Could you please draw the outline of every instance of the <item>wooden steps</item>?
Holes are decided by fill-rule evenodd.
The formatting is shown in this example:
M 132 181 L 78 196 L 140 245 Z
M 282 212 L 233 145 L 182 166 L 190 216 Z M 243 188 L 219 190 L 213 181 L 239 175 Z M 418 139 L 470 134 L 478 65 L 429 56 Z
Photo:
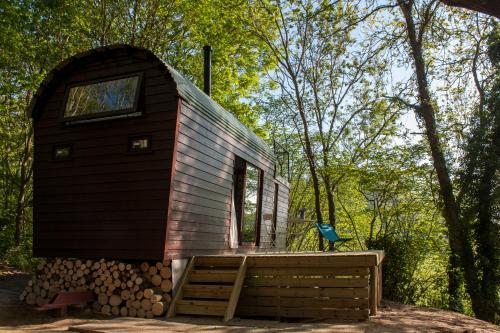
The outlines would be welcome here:
M 246 273 L 247 263 L 246 255 L 236 257 L 192 257 L 189 262 L 179 283 L 179 286 L 167 314 L 167 318 L 173 317 L 177 314 L 222 316 L 225 322 L 233 318 L 236 307 Z

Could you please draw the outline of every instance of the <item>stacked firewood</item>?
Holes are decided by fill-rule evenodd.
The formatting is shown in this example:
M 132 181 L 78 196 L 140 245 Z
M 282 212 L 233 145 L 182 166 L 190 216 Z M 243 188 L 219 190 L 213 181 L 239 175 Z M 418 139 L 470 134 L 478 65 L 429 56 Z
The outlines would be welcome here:
M 96 295 L 96 300 L 93 305 L 94 311 L 105 314 L 146 318 L 151 318 L 165 314 L 171 299 L 172 282 L 171 278 L 172 274 L 169 260 L 153 263 L 144 262 L 139 265 L 115 261 L 109 261 L 102 259 L 98 261 L 63 259 L 58 258 L 38 265 L 37 270 L 20 296 L 20 300 L 32 305 L 42 305 L 47 303 L 58 293 L 64 291 L 93 291 Z

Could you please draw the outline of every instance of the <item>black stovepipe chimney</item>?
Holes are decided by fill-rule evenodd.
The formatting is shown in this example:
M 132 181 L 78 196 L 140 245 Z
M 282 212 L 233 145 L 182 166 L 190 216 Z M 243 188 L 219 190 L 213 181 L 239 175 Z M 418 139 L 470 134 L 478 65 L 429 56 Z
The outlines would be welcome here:
M 209 97 L 211 94 L 211 57 L 212 49 L 210 45 L 206 45 L 203 47 L 204 53 L 204 91 Z

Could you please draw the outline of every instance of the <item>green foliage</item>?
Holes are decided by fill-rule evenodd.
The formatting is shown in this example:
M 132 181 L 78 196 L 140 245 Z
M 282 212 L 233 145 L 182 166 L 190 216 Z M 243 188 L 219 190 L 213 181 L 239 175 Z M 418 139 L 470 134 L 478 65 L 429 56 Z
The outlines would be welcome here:
M 24 271 L 31 271 L 40 263 L 42 259 L 33 257 L 32 249 L 32 245 L 31 238 L 25 237 L 26 241 L 19 245 L 9 248 L 2 259 L 6 264 L 15 267 Z
M 367 243 L 368 248 L 379 249 L 383 249 L 387 254 L 383 264 L 383 297 L 392 300 L 404 303 L 415 303 L 416 286 L 414 277 L 416 270 L 420 263 L 422 255 L 422 250 L 419 243 L 420 240 L 412 238 L 413 239 L 402 238 L 398 235 L 393 236 L 391 235 L 386 237 L 371 241 Z
M 471 120 L 471 131 L 467 138 L 464 150 L 465 154 L 460 175 L 461 196 L 459 201 L 461 208 L 462 218 L 471 231 L 470 240 L 475 247 L 477 274 L 482 277 L 481 294 L 484 304 L 488 303 L 493 313 L 492 317 L 500 323 L 500 215 L 500 118 L 500 80 L 498 76 L 500 72 L 500 29 L 497 24 L 488 39 L 489 43 L 488 54 L 495 70 L 496 78 L 485 92 L 484 101 L 480 101 Z
M 32 128 L 31 121 L 25 113 L 31 98 L 47 71 L 70 52 L 74 52 L 77 48 L 68 40 L 73 30 L 72 21 L 75 10 L 62 1 L 0 1 L 0 23 L 2 27 L 0 31 L 0 104 L 0 218 L 2 222 L 0 228 L 1 251 L 0 259 L 22 268 L 27 268 L 32 261 L 31 256 L 31 208 L 32 188 L 31 184 L 32 170 Z
M 119 0 L 115 1 L 100 0 L 102 1 L 83 1 L 77 6 L 76 27 L 78 34 L 73 37 L 83 42 L 83 49 L 117 43 L 126 43 L 150 49 L 201 88 L 203 80 L 203 56 L 202 47 L 207 44 L 213 47 L 212 97 L 224 107 L 235 115 L 246 125 L 252 128 L 260 135 L 265 136 L 264 132 L 257 123 L 258 116 L 253 105 L 243 101 L 258 89 L 262 73 L 270 68 L 270 64 L 265 56 L 263 43 L 250 33 L 247 28 L 251 21 L 258 18 L 260 12 L 254 12 L 253 18 L 248 15 L 252 5 L 246 2 L 234 3 L 220 0 L 214 1 L 205 0 L 201 1 L 176 0 L 167 2 L 158 0 L 136 1 Z

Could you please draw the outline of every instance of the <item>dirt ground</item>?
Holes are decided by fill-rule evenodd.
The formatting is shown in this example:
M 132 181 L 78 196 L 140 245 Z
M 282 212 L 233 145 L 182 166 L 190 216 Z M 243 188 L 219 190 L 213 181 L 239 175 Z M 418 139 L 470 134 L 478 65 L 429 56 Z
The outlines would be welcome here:
M 192 317 L 177 317 L 172 320 L 158 320 L 148 319 L 100 317 L 93 314 L 89 310 L 71 309 L 68 317 L 61 318 L 45 312 L 41 313 L 33 310 L 33 307 L 23 304 L 18 300 L 18 296 L 29 278 L 28 274 L 11 270 L 0 266 L 0 332 L 57 332 L 61 331 L 86 333 L 165 332 L 255 332 L 259 333 L 278 332 L 400 332 L 500 332 L 499 328 L 482 321 L 452 312 L 428 308 L 415 307 L 392 302 L 384 302 L 377 315 L 363 322 L 320 321 L 284 322 L 265 320 L 243 319 L 236 318 L 225 324 L 218 318 Z

